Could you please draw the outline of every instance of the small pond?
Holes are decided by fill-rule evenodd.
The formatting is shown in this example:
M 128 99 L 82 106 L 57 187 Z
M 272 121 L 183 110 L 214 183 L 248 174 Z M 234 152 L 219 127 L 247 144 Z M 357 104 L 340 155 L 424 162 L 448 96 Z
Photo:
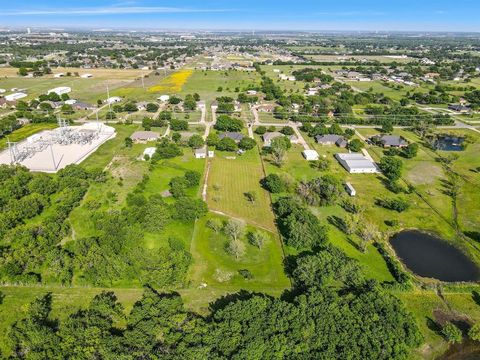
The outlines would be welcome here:
M 464 149 L 463 142 L 464 144 L 465 139 L 461 137 L 449 136 L 443 136 L 438 138 L 435 144 L 435 148 L 438 150 L 447 151 L 463 151 Z
M 446 282 L 469 281 L 476 281 L 480 280 L 480 270 L 465 254 L 455 247 L 439 238 L 426 233 L 415 230 L 401 231 L 393 237 L 390 242 L 397 255 L 408 268 L 417 275 L 428 278 L 434 278 Z

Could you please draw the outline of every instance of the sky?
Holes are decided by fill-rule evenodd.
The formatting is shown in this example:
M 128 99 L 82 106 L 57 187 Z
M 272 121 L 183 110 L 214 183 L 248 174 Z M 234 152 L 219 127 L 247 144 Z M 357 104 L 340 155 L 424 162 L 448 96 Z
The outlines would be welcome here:
M 152 29 L 201 30 L 302 30 L 393 31 L 453 31 L 480 32 L 480 0 L 474 0 L 328 0 L 244 0 L 236 1 L 190 0 L 186 1 L 120 0 L 115 1 L 109 0 L 0 0 L 0 28 L 6 26 L 19 27 L 94 28 Z

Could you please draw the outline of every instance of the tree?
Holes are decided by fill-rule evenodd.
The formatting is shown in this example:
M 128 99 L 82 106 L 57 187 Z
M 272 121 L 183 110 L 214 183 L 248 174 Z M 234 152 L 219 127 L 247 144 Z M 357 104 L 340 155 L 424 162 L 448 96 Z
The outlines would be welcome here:
M 463 338 L 461 330 L 451 322 L 447 322 L 443 327 L 441 331 L 442 334 L 449 343 L 458 343 L 462 342 L 462 338 Z
M 189 146 L 194 149 L 198 149 L 204 146 L 205 143 L 202 137 L 203 136 L 197 135 L 199 134 L 194 134 L 189 138 L 188 143 Z
M 325 171 L 329 170 L 330 166 L 330 161 L 326 158 L 321 158 L 318 160 L 310 162 L 310 165 L 311 167 L 320 171 Z
M 124 141 L 125 141 L 125 147 L 127 148 L 131 148 L 133 144 L 133 140 L 129 137 L 126 137 Z
M 471 340 L 476 341 L 480 341 L 480 323 L 476 323 L 478 324 L 474 324 L 469 330 L 468 335 Z
M 229 219 L 226 224 L 225 223 L 224 230 L 225 234 L 233 240 L 237 240 L 243 235 L 245 228 L 245 223 L 242 221 L 234 219 Z
M 294 135 L 295 132 L 293 128 L 289 126 L 286 126 L 282 128 L 280 132 L 286 136 L 289 136 Z
M 257 230 L 253 232 L 249 232 L 247 236 L 250 244 L 260 249 L 262 249 L 263 245 L 267 242 L 269 238 L 267 234 L 264 232 Z
M 159 107 L 157 104 L 153 103 L 148 103 L 146 107 L 146 111 L 152 113 L 154 113 L 158 111 Z
M 171 130 L 176 131 L 184 131 L 188 130 L 188 121 L 184 120 L 175 119 L 171 119 L 170 122 L 170 126 Z
M 361 140 L 357 139 L 352 139 L 348 144 L 348 148 L 353 152 L 357 152 L 362 151 L 360 150 L 364 147 L 364 143 Z
M 256 145 L 256 141 L 253 139 L 249 137 L 245 137 L 241 139 L 238 145 L 239 148 L 245 150 L 249 150 L 253 149 Z
M 266 127 L 264 126 L 259 126 L 255 129 L 255 133 L 259 135 L 264 135 L 267 131 Z
M 285 186 L 283 182 L 280 177 L 276 174 L 270 174 L 262 180 L 262 186 L 267 190 L 272 193 L 280 193 L 285 191 Z
M 270 152 L 272 156 L 273 163 L 279 167 L 283 165 L 287 151 L 291 146 L 290 140 L 286 137 L 281 136 L 283 137 L 277 137 L 271 140 Z
M 184 177 L 187 182 L 188 187 L 191 187 L 196 186 L 200 184 L 201 175 L 200 172 L 191 170 L 187 170 L 189 171 L 186 171 Z
M 257 197 L 256 193 L 252 191 L 248 191 L 250 192 L 245 192 L 244 195 L 249 202 L 254 203 L 256 201 Z
M 24 67 L 20 67 L 18 71 L 18 73 L 20 76 L 24 76 L 23 77 L 28 75 L 28 70 Z
M 216 146 L 217 150 L 224 151 L 235 151 L 237 150 L 237 146 L 236 142 L 232 139 L 228 137 L 225 137 L 219 141 Z
M 245 245 L 242 241 L 238 239 L 230 240 L 227 246 L 227 253 L 235 257 L 236 260 L 238 260 L 245 255 L 246 250 L 246 246 Z
M 142 120 L 142 126 L 146 131 L 150 131 L 153 125 L 153 119 L 152 119 L 148 117 L 144 117 Z
M 207 137 L 206 142 L 208 146 L 216 146 L 220 140 L 220 139 L 217 133 L 210 133 Z
M 138 111 L 137 105 L 136 104 L 132 102 L 129 102 L 124 105 L 123 110 L 127 112 L 134 112 Z
M 196 110 L 197 106 L 196 101 L 192 95 L 188 94 L 185 98 L 184 103 L 183 105 L 186 110 L 192 111 Z
M 221 131 L 226 131 L 237 132 L 242 130 L 244 126 L 244 122 L 239 119 L 234 119 L 227 115 L 220 115 L 217 117 L 217 121 L 214 127 L 215 129 Z
M 169 186 L 170 184 L 170 193 L 171 193 L 173 197 L 178 198 L 185 196 L 185 191 L 189 185 L 185 177 L 176 176 L 178 177 L 173 177 L 170 181 Z
M 393 132 L 393 126 L 391 122 L 387 121 L 382 124 L 381 132 L 384 133 L 389 133 Z
M 358 235 L 361 241 L 360 246 L 360 248 L 362 252 L 366 252 L 367 247 L 370 242 L 377 240 L 379 240 L 380 236 L 380 233 L 376 225 L 370 222 L 364 222 L 360 227 L 358 231 Z
M 418 144 L 414 143 L 412 143 L 403 149 L 402 154 L 405 158 L 410 159 L 416 157 L 418 152 L 419 147 Z
M 401 177 L 403 164 L 401 160 L 391 156 L 384 156 L 381 160 L 379 164 L 379 166 L 384 175 L 391 181 L 396 181 L 400 179 Z
M 223 226 L 223 224 L 221 220 L 217 218 L 213 218 L 208 220 L 206 225 L 216 233 L 218 233 L 222 230 Z

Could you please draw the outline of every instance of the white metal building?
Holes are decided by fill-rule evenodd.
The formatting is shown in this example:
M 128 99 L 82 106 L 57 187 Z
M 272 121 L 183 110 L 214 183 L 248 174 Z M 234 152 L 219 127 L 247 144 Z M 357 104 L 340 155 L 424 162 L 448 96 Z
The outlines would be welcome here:
M 369 159 L 362 154 L 358 153 L 339 153 L 334 155 L 341 165 L 350 173 L 378 173 L 379 171 L 377 167 L 374 162 Z
M 5 96 L 5 100 L 8 101 L 16 101 L 23 98 L 27 96 L 27 94 L 21 92 L 17 92 L 17 93 L 10 94 Z
M 317 151 L 313 150 L 304 150 L 302 153 L 303 157 L 308 161 L 315 161 L 319 159 L 319 155 Z
M 52 89 L 48 90 L 47 94 L 55 93 L 59 95 L 67 94 L 71 92 L 73 90 L 69 87 L 59 87 Z

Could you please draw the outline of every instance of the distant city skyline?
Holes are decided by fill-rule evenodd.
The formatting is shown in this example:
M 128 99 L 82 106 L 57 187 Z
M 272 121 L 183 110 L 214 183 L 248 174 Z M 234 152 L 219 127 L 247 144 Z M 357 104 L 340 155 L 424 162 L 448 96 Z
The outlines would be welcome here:
M 206 0 L 200 3 L 192 0 L 163 2 L 144 0 L 133 1 L 85 0 L 80 2 L 69 0 L 60 1 L 50 0 L 40 2 L 33 0 L 25 0 L 20 3 L 14 2 L 3 4 L 0 16 L 0 26 L 20 27 L 109 28 L 165 29 L 246 30 L 308 30 L 385 31 L 480 32 L 480 22 L 477 17 L 480 12 L 480 2 L 471 0 L 449 1 L 445 0 L 427 1 L 400 0 L 386 1 L 371 0 L 363 1 L 309 1 L 303 0 L 293 1 L 251 1 L 231 2 Z

